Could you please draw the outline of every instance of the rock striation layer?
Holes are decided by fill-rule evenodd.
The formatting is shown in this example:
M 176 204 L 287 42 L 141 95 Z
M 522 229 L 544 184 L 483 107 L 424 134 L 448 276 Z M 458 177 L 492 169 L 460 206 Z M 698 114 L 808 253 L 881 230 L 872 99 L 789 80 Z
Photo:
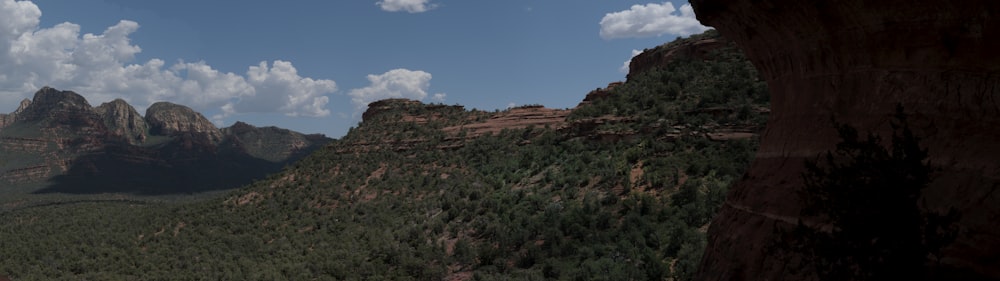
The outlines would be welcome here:
M 709 230 L 709 241 L 699 273 L 700 280 L 728 280 L 803 279 L 816 278 L 811 272 L 788 267 L 785 261 L 798 258 L 766 256 L 766 246 L 777 238 L 776 228 L 797 223 L 802 205 L 796 194 L 802 184 L 803 162 L 833 148 L 839 140 L 830 119 L 887 137 L 890 118 L 897 103 L 910 115 L 911 126 L 929 152 L 929 162 L 941 169 L 924 193 L 928 210 L 958 209 L 962 216 L 956 224 L 960 230 L 955 242 L 943 249 L 941 269 L 988 279 L 1000 279 L 1000 225 L 995 223 L 1000 214 L 1000 70 L 1000 2 L 987 0 L 954 1 L 896 0 L 879 1 L 773 0 L 691 0 L 699 20 L 737 43 L 766 79 L 772 94 L 771 112 L 758 154 L 746 177 L 733 188 Z

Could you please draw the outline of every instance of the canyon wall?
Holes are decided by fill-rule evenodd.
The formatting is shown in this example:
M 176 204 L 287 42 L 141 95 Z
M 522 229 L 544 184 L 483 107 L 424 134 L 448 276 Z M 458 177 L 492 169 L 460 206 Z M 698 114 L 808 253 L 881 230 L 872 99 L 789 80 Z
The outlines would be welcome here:
M 791 261 L 801 261 L 801 257 L 776 257 L 766 249 L 777 241 L 779 229 L 799 223 L 802 204 L 796 193 L 802 187 L 803 162 L 833 148 L 839 140 L 831 120 L 853 126 L 862 132 L 875 132 L 887 139 L 891 132 L 889 123 L 896 104 L 901 104 L 910 118 L 910 125 L 929 153 L 930 164 L 940 169 L 923 195 L 930 211 L 956 208 L 961 214 L 957 239 L 943 250 L 942 269 L 988 279 L 1000 278 L 1000 191 L 1000 102 L 1000 5 L 1000 1 L 984 0 L 953 1 L 899 0 L 874 1 L 854 0 L 834 1 L 814 0 L 691 0 L 699 20 L 737 43 L 768 82 L 772 95 L 771 112 L 758 154 L 746 177 L 733 187 L 726 202 L 710 226 L 708 246 L 699 273 L 700 280 L 739 280 L 814 279 L 815 274 Z

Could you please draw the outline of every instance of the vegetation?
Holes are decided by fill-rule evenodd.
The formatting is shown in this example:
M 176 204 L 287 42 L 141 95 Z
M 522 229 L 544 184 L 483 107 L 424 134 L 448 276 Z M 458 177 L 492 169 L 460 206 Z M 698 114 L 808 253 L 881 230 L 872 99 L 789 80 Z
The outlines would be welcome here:
M 762 108 L 767 108 L 767 92 L 754 70 L 735 49 L 723 49 L 707 60 L 679 59 L 660 69 L 635 75 L 633 79 L 611 90 L 610 96 L 573 111 L 567 128 L 532 127 L 506 130 L 490 136 L 464 138 L 465 132 L 445 133 L 446 127 L 485 120 L 491 113 L 441 105 L 408 104 L 372 117 L 337 141 L 272 176 L 221 197 L 193 203 L 83 203 L 12 209 L 0 214 L 0 273 L 19 279 L 66 279 L 131 280 L 140 279 L 367 280 L 440 280 L 447 277 L 462 280 L 689 280 L 705 246 L 704 232 L 732 182 L 743 174 L 756 148 L 756 138 L 711 140 L 705 134 L 724 128 L 762 129 Z
M 920 148 L 919 140 L 910 129 L 902 107 L 898 107 L 892 127 L 893 131 L 890 148 L 884 147 L 880 137 L 872 134 L 861 140 L 856 129 L 847 125 L 836 125 L 842 141 L 835 150 L 814 161 L 807 161 L 804 176 L 805 187 L 800 196 L 807 206 L 802 213 L 804 217 L 817 218 L 825 227 L 799 225 L 797 229 L 785 237 L 788 248 L 804 253 L 808 261 L 823 280 L 877 280 L 896 279 L 915 280 L 934 279 L 928 270 L 930 263 L 937 262 L 935 257 L 943 246 L 953 241 L 956 232 L 950 225 L 959 215 L 952 209 L 947 215 L 925 211 L 920 203 L 921 192 L 931 181 L 934 170 L 926 160 L 929 151 Z

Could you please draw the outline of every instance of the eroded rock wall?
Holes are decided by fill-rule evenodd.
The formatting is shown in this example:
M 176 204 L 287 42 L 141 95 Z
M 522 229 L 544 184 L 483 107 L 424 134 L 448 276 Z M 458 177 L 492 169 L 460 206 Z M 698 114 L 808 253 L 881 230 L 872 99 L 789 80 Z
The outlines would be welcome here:
M 948 1 L 904 0 L 869 1 L 861 0 L 691 0 L 700 21 L 717 29 L 724 36 L 736 42 L 768 82 L 772 96 L 771 113 L 757 156 L 746 177 L 734 187 L 709 230 L 709 242 L 699 275 L 701 280 L 767 280 L 813 278 L 812 273 L 792 266 L 797 257 L 770 257 L 765 248 L 777 238 L 775 228 L 798 223 L 801 204 L 796 193 L 802 185 L 803 162 L 831 149 L 839 140 L 830 120 L 851 125 L 862 131 L 873 131 L 887 137 L 890 132 L 889 120 L 896 105 L 902 103 L 911 120 L 911 125 L 929 152 L 930 163 L 941 168 L 924 195 L 930 208 L 940 210 L 953 207 L 961 211 L 960 232 L 955 242 L 944 250 L 944 266 L 989 278 L 1000 278 L 1000 192 L 1000 102 L 1000 1 L 986 0 Z
M 122 99 L 116 99 L 110 102 L 104 103 L 94 109 L 104 120 L 106 126 L 112 134 L 123 137 L 131 144 L 136 145 L 141 144 L 145 141 L 148 128 L 148 125 L 140 114 L 130 105 Z

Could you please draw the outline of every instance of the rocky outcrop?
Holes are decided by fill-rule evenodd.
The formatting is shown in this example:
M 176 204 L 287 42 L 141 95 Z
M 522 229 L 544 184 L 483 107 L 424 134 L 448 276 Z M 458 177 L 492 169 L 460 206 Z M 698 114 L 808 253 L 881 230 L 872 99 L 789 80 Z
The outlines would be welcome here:
M 386 112 L 397 112 L 401 109 L 404 109 L 408 107 L 423 106 L 423 105 L 420 101 L 399 98 L 395 99 L 385 99 L 369 103 L 368 108 L 362 115 L 363 122 L 372 120 L 378 116 Z
M 125 138 L 128 143 L 133 144 L 140 144 L 145 141 L 148 128 L 147 124 L 143 117 L 130 105 L 122 99 L 116 99 L 110 102 L 102 104 L 94 109 L 103 119 L 105 124 L 112 134 Z
M 20 112 L 16 114 L 15 122 L 39 122 L 42 126 L 52 128 L 65 128 L 73 130 L 80 129 L 92 130 L 97 127 L 103 126 L 101 119 L 94 111 L 91 105 L 80 95 L 71 91 L 60 91 L 49 87 L 45 87 L 36 92 L 31 102 Z
M 415 149 L 453 149 L 463 147 L 468 141 L 501 133 L 505 131 L 533 128 L 559 131 L 569 137 L 579 137 L 601 141 L 618 141 L 659 128 L 651 127 L 639 131 L 599 129 L 604 125 L 624 125 L 636 122 L 635 118 L 608 115 L 596 117 L 578 118 L 572 121 L 567 119 L 576 109 L 588 106 L 595 101 L 609 97 L 615 87 L 620 86 L 623 82 L 612 82 L 605 88 L 600 88 L 591 92 L 576 108 L 570 109 L 553 109 L 538 105 L 527 105 L 494 112 L 487 112 L 476 110 L 466 110 L 461 106 L 449 106 L 423 103 L 419 101 L 404 99 L 390 99 L 373 102 L 363 115 L 364 120 L 360 127 L 351 130 L 361 130 L 365 132 L 351 135 L 365 137 L 358 139 L 345 139 L 337 145 L 339 153 L 360 153 L 382 149 L 401 151 Z M 670 129 L 665 138 L 677 138 L 682 130 L 714 141 L 725 141 L 752 138 L 758 136 L 759 128 L 755 127 L 722 125 L 715 124 L 692 129 L 682 125 Z M 415 131 L 417 126 L 422 130 L 433 130 L 441 133 L 441 139 L 434 140 L 418 137 L 408 137 L 407 131 Z M 227 133 L 248 130 L 246 125 L 238 124 L 229 129 L 223 129 Z M 436 142 L 432 147 L 424 146 L 429 142 Z M 766 114 L 767 109 L 762 109 L 757 113 Z M 545 130 L 538 130 L 533 133 L 539 133 Z
M 525 107 L 512 108 L 495 114 L 478 122 L 445 127 L 442 131 L 453 135 L 462 134 L 468 138 L 473 138 L 482 136 L 495 134 L 508 129 L 521 129 L 531 127 L 542 128 L 547 127 L 553 129 L 563 129 L 568 123 L 565 118 L 573 111 L 569 110 L 552 109 L 539 106 L 529 106 Z
M 629 72 L 626 78 L 630 79 L 636 75 L 665 65 L 670 62 L 679 58 L 692 59 L 706 59 L 710 53 L 724 47 L 734 47 L 733 43 L 724 37 L 717 36 L 714 31 L 710 30 L 702 34 L 692 36 L 691 40 L 680 40 L 665 44 L 652 49 L 648 49 L 632 58 L 629 64 Z
M 929 162 L 940 169 L 923 195 L 929 211 L 956 208 L 960 213 L 958 238 L 942 250 L 940 270 L 989 279 L 1000 279 L 1000 225 L 995 223 L 1000 211 L 1000 129 L 1000 55 L 1000 2 L 985 0 L 955 1 L 950 2 L 899 0 L 878 1 L 774 0 L 691 0 L 700 22 L 715 27 L 722 35 L 735 41 L 767 81 L 771 91 L 771 113 L 755 160 L 743 180 L 731 189 L 728 199 L 711 224 L 708 243 L 699 274 L 701 280 L 815 279 L 815 273 L 787 262 L 801 259 L 795 256 L 770 256 L 765 249 L 786 229 L 807 218 L 799 217 L 802 203 L 796 195 L 802 185 L 803 162 L 833 148 L 838 138 L 830 119 L 887 137 L 891 114 L 899 103 L 910 116 L 911 127 L 929 152 Z
M 595 101 L 606 98 L 610 97 L 612 94 L 612 90 L 616 87 L 623 84 L 623 82 L 613 82 L 608 84 L 606 88 L 598 88 L 588 93 L 583 100 L 579 103 L 577 107 L 582 107 L 591 104 Z
M 216 143 L 222 140 L 222 133 L 206 118 L 201 114 L 188 107 L 167 102 L 158 102 L 151 105 L 146 112 L 145 119 L 149 125 L 151 134 L 162 135 L 173 135 L 181 133 L 185 133 L 204 134 L 211 141 Z
M 31 99 L 25 99 L 20 102 L 19 107 L 13 112 L 9 114 L 0 114 L 0 130 L 1 130 L 14 122 L 19 114 L 25 110 L 31 103 Z

